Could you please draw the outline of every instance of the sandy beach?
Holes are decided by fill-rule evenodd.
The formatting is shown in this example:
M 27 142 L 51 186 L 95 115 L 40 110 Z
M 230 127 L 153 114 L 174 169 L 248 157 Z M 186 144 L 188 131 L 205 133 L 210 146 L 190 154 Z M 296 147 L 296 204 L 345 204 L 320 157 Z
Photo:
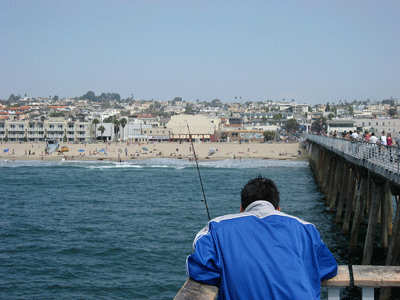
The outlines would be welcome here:
M 19 143 L 3 142 L 0 146 L 0 160 L 42 160 L 51 161 L 72 160 L 98 160 L 125 161 L 137 159 L 156 158 L 166 158 L 189 159 L 193 159 L 193 153 L 192 144 L 188 142 L 176 143 L 162 142 L 164 143 L 133 143 L 128 145 L 126 142 L 118 142 L 90 144 L 75 144 L 61 143 L 60 150 L 62 145 L 68 147 L 68 152 L 59 153 L 55 152 L 48 155 L 45 152 L 45 143 L 29 143 L 31 142 Z M 300 143 L 287 143 L 283 142 L 275 143 L 224 143 L 196 142 L 194 146 L 197 157 L 201 160 L 205 160 L 228 159 L 232 158 L 239 159 L 248 159 L 252 158 L 263 159 L 298 160 L 304 160 L 308 159 L 308 155 Z

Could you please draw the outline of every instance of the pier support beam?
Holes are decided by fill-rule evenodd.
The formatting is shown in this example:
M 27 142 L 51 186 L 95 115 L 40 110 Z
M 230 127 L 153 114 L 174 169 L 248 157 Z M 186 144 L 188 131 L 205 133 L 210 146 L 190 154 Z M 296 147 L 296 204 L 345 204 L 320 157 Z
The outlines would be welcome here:
M 334 167 L 334 156 L 330 154 L 327 157 L 326 168 L 325 175 L 323 179 L 324 183 L 323 185 L 324 189 L 323 192 L 325 196 L 328 193 L 329 189 L 330 180 L 330 176 L 332 172 L 332 168 Z
M 381 243 L 382 247 L 387 248 L 388 248 L 389 238 L 389 231 L 392 221 L 391 208 L 390 210 L 392 196 L 389 189 L 388 184 L 385 184 L 384 189 L 384 194 L 381 200 Z
M 324 165 L 326 153 L 320 146 L 319 148 L 318 155 L 318 159 L 316 165 L 316 171 L 318 187 L 321 189 L 322 187 L 324 169 Z
M 324 158 L 322 166 L 321 165 L 322 171 L 322 175 L 320 181 L 321 179 L 321 189 L 322 193 L 324 193 L 326 189 L 326 179 L 328 172 L 330 160 L 330 156 L 332 156 L 326 151 L 324 151 Z
M 398 196 L 400 193 L 400 188 L 398 187 L 390 186 L 390 190 L 396 197 L 396 212 L 394 221 L 393 228 L 388 251 L 386 263 L 387 266 L 391 266 L 396 265 L 399 260 L 400 256 L 400 211 L 399 207 L 400 203 Z M 381 289 L 380 294 L 380 300 L 388 300 L 390 296 L 391 287 L 386 287 Z
M 367 191 L 368 185 L 368 177 L 365 175 L 361 175 L 360 181 L 359 190 L 356 203 L 356 208 L 351 232 L 349 248 L 354 249 L 356 245 L 359 231 L 359 228 L 364 218 L 365 204 L 366 199 L 368 190 Z
M 374 240 L 376 232 L 379 214 L 379 211 L 382 197 L 384 197 L 384 188 L 385 182 L 379 181 L 374 181 L 374 187 L 373 198 L 370 210 L 367 234 L 365 243 L 363 256 L 362 265 L 370 265 L 373 250 Z
M 343 223 L 342 232 L 343 234 L 347 234 L 349 231 L 350 222 L 353 210 L 353 208 L 354 198 L 356 194 L 357 184 L 357 177 L 356 175 L 357 173 L 355 168 L 351 168 L 349 179 L 350 180 L 349 185 L 346 204 L 345 214 Z
M 341 178 L 343 177 L 343 173 L 344 163 L 340 161 L 338 161 L 336 165 L 336 167 L 334 179 L 334 185 L 330 201 L 330 206 L 329 204 L 330 209 L 328 210 L 332 211 L 336 208 L 335 207 L 337 200 L 338 191 L 340 188 Z
M 344 164 L 343 169 L 343 174 L 341 188 L 339 200 L 336 213 L 336 217 L 335 222 L 338 223 L 341 221 L 344 205 L 347 202 L 349 183 L 350 179 L 351 169 L 347 164 Z
M 326 199 L 325 204 L 326 206 L 330 206 L 330 202 L 332 198 L 334 190 L 335 182 L 335 177 L 337 170 L 338 165 L 339 163 L 337 158 L 334 158 L 331 170 L 332 170 L 329 174 L 330 179 L 329 180 L 329 184 L 326 195 Z

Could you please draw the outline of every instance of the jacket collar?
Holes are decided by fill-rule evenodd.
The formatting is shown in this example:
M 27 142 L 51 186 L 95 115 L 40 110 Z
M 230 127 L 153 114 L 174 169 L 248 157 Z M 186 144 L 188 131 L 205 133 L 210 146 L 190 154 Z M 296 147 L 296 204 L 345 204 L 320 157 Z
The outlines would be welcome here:
M 245 212 L 256 212 L 262 210 L 270 210 L 275 211 L 275 209 L 273 205 L 269 202 L 265 200 L 259 200 L 252 202 L 245 210 Z

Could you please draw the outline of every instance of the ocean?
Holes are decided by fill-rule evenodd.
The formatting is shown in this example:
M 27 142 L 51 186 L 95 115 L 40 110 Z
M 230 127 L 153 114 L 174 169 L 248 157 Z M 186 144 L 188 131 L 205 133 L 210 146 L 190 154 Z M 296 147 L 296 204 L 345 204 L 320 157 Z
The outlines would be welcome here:
M 149 159 L 131 161 L 123 163 L 109 162 L 84 162 L 0 161 L 0 299 L 173 299 L 187 278 L 185 271 L 185 259 L 192 251 L 192 243 L 197 232 L 206 225 L 208 218 L 195 162 L 175 159 Z M 200 170 L 211 218 L 239 211 L 241 188 L 251 179 L 259 175 L 272 179 L 280 190 L 282 211 L 291 214 L 315 224 L 327 246 L 331 249 L 339 264 L 353 264 L 361 262 L 362 243 L 352 252 L 347 251 L 348 238 L 340 233 L 341 225 L 334 222 L 335 215 L 327 211 L 307 161 L 261 160 L 257 159 L 231 160 L 199 162 Z M 326 298 L 325 289 L 322 295 Z

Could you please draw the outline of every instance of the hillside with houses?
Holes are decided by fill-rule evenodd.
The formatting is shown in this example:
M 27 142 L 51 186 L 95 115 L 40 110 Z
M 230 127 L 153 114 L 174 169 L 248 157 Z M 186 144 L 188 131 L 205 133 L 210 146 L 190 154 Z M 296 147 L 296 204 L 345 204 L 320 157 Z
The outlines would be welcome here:
M 0 140 L 6 142 L 42 142 L 48 139 L 56 139 L 60 141 L 72 143 L 84 143 L 98 141 L 160 142 L 189 140 L 189 130 L 192 137 L 201 141 L 222 142 L 263 142 L 271 140 L 290 139 L 306 132 L 323 133 L 351 131 L 363 132 L 367 130 L 378 135 L 383 131 L 390 132 L 397 138 L 400 127 L 399 111 L 400 106 L 396 99 L 386 99 L 379 101 L 343 101 L 314 105 L 296 103 L 294 99 L 290 101 L 284 99 L 277 101 L 272 100 L 253 102 L 236 98 L 234 102 L 223 103 L 219 100 L 190 102 L 178 97 L 168 101 L 136 100 L 132 97 L 123 100 L 117 93 L 103 93 L 98 96 L 90 91 L 79 98 L 39 97 L 23 97 L 11 95 L 8 100 L 0 100 Z

